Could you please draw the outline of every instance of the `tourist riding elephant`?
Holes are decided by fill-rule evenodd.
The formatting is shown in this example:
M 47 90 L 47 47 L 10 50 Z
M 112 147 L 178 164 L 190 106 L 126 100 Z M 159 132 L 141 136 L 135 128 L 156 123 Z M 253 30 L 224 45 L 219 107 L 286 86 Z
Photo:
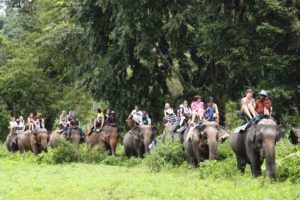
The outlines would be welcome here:
M 7 135 L 6 140 L 6 146 L 8 151 L 10 152 L 14 152 L 19 150 L 18 143 L 18 138 L 17 134 L 13 134 L 11 135 Z
M 109 154 L 114 155 L 116 154 L 116 150 L 118 141 L 118 130 L 116 127 L 110 126 L 105 126 L 103 130 L 102 131 L 98 130 L 95 131 L 90 134 L 87 138 L 87 143 L 91 145 L 92 147 L 98 144 L 99 144 L 100 147 L 102 151 L 109 152 Z
M 230 136 L 223 127 L 219 126 L 216 122 L 203 122 L 203 123 L 194 127 L 188 128 L 184 135 L 184 142 L 185 154 L 187 159 L 190 164 L 197 166 L 203 161 L 207 159 L 212 160 L 216 158 L 218 143 L 218 141 L 223 141 Z
M 152 142 L 158 133 L 158 129 L 150 125 L 142 125 L 134 128 L 125 134 L 123 142 L 124 147 L 125 151 L 125 155 L 128 157 L 133 156 L 141 158 L 145 155 L 144 154 L 149 152 L 149 146 Z
M 48 142 L 49 137 L 48 133 L 46 129 L 42 129 L 35 133 L 31 134 L 30 136 L 30 140 L 31 148 L 34 154 L 37 155 L 37 154 L 42 152 L 43 151 L 47 152 Z
M 276 143 L 281 137 L 283 135 L 284 129 L 276 124 L 274 120 L 270 119 L 261 119 L 256 126 L 252 126 L 244 133 L 236 133 L 232 135 L 230 139 L 230 143 L 231 147 L 236 155 L 237 163 L 237 167 L 243 172 L 245 172 L 246 163 L 250 164 L 252 173 L 254 177 L 260 176 L 262 174 L 261 170 L 261 166 L 265 158 L 266 164 L 266 175 L 271 179 L 275 178 L 276 165 L 275 160 L 275 147 Z
M 31 135 L 30 131 L 26 131 L 22 134 L 19 134 L 18 136 L 18 140 L 19 152 L 22 153 L 26 152 L 31 150 L 30 137 L 30 133 Z
M 300 124 L 295 124 L 297 125 L 294 125 L 290 131 L 290 133 L 289 137 L 291 141 L 292 144 L 296 144 L 295 145 L 300 143 Z

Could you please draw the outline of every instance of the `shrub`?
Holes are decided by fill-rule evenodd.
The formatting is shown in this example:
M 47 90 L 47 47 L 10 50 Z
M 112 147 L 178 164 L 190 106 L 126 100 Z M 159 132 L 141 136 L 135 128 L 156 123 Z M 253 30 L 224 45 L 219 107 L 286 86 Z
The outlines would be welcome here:
M 77 157 L 77 162 L 92 163 L 99 163 L 103 160 L 106 159 L 107 155 L 107 154 L 104 153 L 100 151 L 100 150 L 97 146 L 93 147 L 88 146 L 90 145 L 84 144 L 82 145 L 80 145 L 79 149 L 76 149 Z
M 288 139 L 284 139 L 278 143 L 276 148 L 277 152 L 276 151 L 277 175 L 278 181 L 284 181 L 288 179 L 289 180 L 294 183 L 300 183 L 300 145 L 291 145 Z
M 229 140 L 225 141 L 227 142 L 221 143 L 218 145 L 217 156 L 217 160 L 222 160 L 227 158 L 234 157 L 233 152 L 228 141 Z
M 59 147 L 53 150 L 52 157 L 52 162 L 56 164 L 67 163 L 68 163 L 72 162 L 77 161 L 77 157 L 76 150 L 70 143 L 66 141 L 62 141 L 59 146 Z
M 168 142 L 164 145 L 160 143 L 159 142 L 157 149 L 153 151 L 148 155 L 147 155 L 145 159 L 145 163 L 151 171 L 157 172 L 160 171 L 162 166 L 167 165 L 167 164 L 172 166 L 172 167 L 181 165 L 181 164 L 185 162 L 184 155 L 183 147 L 179 140 L 174 142 Z
M 237 168 L 236 167 L 236 162 L 234 158 L 229 158 L 221 161 L 219 161 L 213 160 L 215 161 L 210 161 L 208 160 L 200 163 L 199 170 L 199 174 L 200 178 L 205 178 L 209 177 L 218 178 L 224 178 L 232 177 L 236 176 L 239 172 Z

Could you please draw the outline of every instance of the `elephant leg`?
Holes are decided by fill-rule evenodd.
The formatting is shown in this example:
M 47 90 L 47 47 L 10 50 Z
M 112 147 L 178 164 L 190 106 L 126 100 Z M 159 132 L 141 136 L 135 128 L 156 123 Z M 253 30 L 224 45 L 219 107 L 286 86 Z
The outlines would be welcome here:
M 248 154 L 249 159 L 251 164 L 251 170 L 254 177 L 260 176 L 262 175 L 261 168 L 261 162 L 259 153 L 258 153 L 253 150 L 252 152 Z
M 242 158 L 240 156 L 236 156 L 237 162 L 237 167 L 243 174 L 245 171 L 246 165 L 246 161 Z
M 36 135 L 31 135 L 30 138 L 30 142 L 32 151 L 36 156 L 38 153 L 38 148 L 36 140 L 36 138 L 37 140 Z
M 99 142 L 99 146 L 101 151 L 106 152 L 106 147 L 104 142 L 100 139 Z
M 198 135 L 194 135 L 192 139 L 192 144 L 194 155 L 196 156 L 197 164 L 201 164 L 199 163 L 203 161 L 202 157 L 201 153 L 202 154 L 200 149 L 199 142 L 200 139 Z
M 112 155 L 116 155 L 117 141 L 114 139 L 110 139 L 110 146 L 109 144 L 111 152 Z
M 144 156 L 145 151 L 144 150 L 144 145 L 140 145 L 142 146 L 138 146 L 136 149 L 138 159 L 139 158 L 143 158 Z
M 23 145 L 19 145 L 19 151 L 20 153 L 24 153 L 25 151 L 25 149 Z

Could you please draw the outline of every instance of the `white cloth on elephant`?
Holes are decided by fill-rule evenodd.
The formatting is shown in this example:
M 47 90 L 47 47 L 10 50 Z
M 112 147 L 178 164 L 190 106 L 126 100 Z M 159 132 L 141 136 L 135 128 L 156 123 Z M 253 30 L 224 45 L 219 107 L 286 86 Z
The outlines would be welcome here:
M 131 112 L 132 118 L 135 122 L 136 122 L 140 124 L 142 120 L 140 119 L 142 119 L 142 115 L 143 115 L 142 111 L 136 111 L 135 109 Z
M 39 131 L 45 128 L 45 126 L 44 119 L 39 119 L 35 121 L 35 125 L 36 131 Z

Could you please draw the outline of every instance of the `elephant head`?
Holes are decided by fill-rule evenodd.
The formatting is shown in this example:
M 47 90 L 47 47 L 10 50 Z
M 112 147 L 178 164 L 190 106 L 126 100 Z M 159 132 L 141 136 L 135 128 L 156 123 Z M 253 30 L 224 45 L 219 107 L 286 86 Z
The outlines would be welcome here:
M 41 130 L 36 134 L 32 134 L 30 138 L 31 147 L 34 154 L 37 154 L 43 151 L 47 152 L 48 143 L 49 137 L 47 130 Z
M 150 125 L 144 125 L 142 126 L 141 127 L 141 133 L 143 134 L 141 134 L 143 141 L 143 142 L 145 149 L 145 153 L 148 153 L 150 151 L 149 147 L 152 142 L 153 141 L 155 137 L 155 133 L 158 133 L 158 130 Z
M 224 141 L 225 139 L 229 137 L 229 134 L 221 127 L 215 122 L 205 122 L 197 127 L 196 126 L 194 130 L 193 143 L 198 143 L 199 147 L 200 146 L 207 144 L 208 146 L 208 154 L 209 160 L 214 160 L 216 157 L 218 140 Z
M 73 128 L 71 132 L 71 135 L 69 139 L 70 143 L 72 143 L 75 147 L 79 147 L 79 146 L 81 139 L 80 134 L 80 130 L 77 128 Z
M 158 130 L 150 125 L 143 125 L 133 129 L 131 133 L 135 141 L 135 143 L 139 148 L 144 147 L 145 153 L 148 153 L 149 151 L 149 146 L 152 142 L 155 137 L 155 133 L 158 133 Z
M 257 149 L 260 151 L 262 160 L 264 158 L 265 158 L 266 164 L 266 173 L 269 178 L 274 179 L 275 177 L 276 166 L 275 159 L 275 146 L 277 141 L 279 141 L 285 131 L 283 127 L 279 126 L 271 119 L 262 119 L 256 126 L 256 127 L 249 130 L 249 135 L 253 143 L 255 149 Z
M 18 138 L 16 134 L 12 134 L 14 135 L 8 135 L 6 139 L 6 144 L 8 151 L 13 151 L 13 152 L 18 150 Z

